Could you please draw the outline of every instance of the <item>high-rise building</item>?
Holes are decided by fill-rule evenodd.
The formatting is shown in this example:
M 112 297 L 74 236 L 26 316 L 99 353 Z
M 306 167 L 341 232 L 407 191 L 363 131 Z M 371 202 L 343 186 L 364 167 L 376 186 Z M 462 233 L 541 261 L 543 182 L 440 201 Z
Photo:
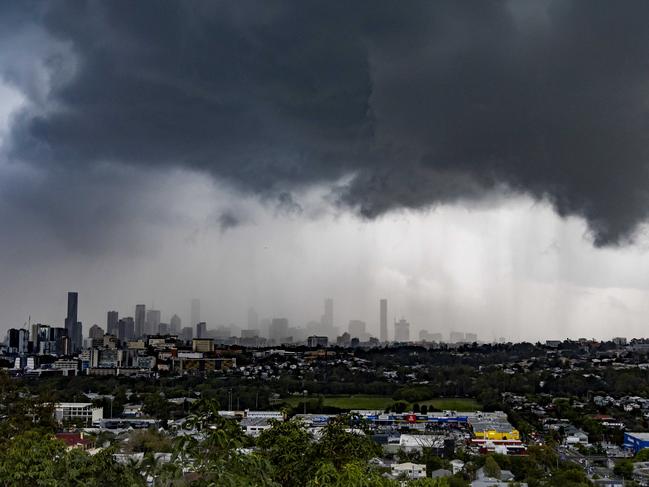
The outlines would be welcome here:
M 190 321 L 190 326 L 195 327 L 201 320 L 200 299 L 195 298 L 191 300 Z
M 321 323 L 324 329 L 328 331 L 333 328 L 334 320 L 334 304 L 332 298 L 327 298 L 324 302 L 324 313 L 321 320 Z
M 83 348 L 83 338 L 82 323 L 78 321 L 73 325 L 72 348 L 72 352 L 75 353 L 80 352 Z
M 159 325 L 161 321 L 161 312 L 158 310 L 150 309 L 146 311 L 146 317 L 145 334 L 157 334 L 159 329 Z
M 181 331 L 180 337 L 184 342 L 191 341 L 193 338 L 193 327 L 183 327 Z
M 134 337 L 134 320 L 131 316 L 118 320 L 118 338 L 123 341 L 132 340 Z
M 119 316 L 117 311 L 108 311 L 107 316 L 107 334 L 117 336 L 118 332 L 118 324 Z
M 350 320 L 348 326 L 348 330 L 351 337 L 356 337 L 363 341 L 367 340 L 368 338 L 366 330 L 366 322 L 359 320 Z
M 70 340 L 70 352 L 74 353 L 81 350 L 82 346 L 82 341 L 81 324 L 78 320 L 78 292 L 68 292 L 67 307 L 67 315 L 65 319 L 65 328 L 67 329 Z
M 179 334 L 181 330 L 182 325 L 180 317 L 176 314 L 174 314 L 170 320 L 170 332 L 173 334 Z
M 269 328 L 269 338 L 277 344 L 281 344 L 288 336 L 288 332 L 289 324 L 288 319 L 284 318 L 273 318 Z
M 140 338 L 145 335 L 146 317 L 146 306 L 143 304 L 136 304 L 135 310 L 135 314 L 134 333 L 136 338 Z
M 196 338 L 200 339 L 201 338 L 207 338 L 207 333 L 206 322 L 198 322 L 196 326 Z
M 158 329 L 158 334 L 161 335 L 165 335 L 169 334 L 169 324 L 160 322 Z
M 326 348 L 328 345 L 328 337 L 324 336 L 320 336 L 314 335 L 313 336 L 309 336 L 307 339 L 307 346 L 310 348 Z
M 104 331 L 101 327 L 96 324 L 95 324 L 89 328 L 89 338 L 92 339 L 103 339 Z
M 465 341 L 469 343 L 474 343 L 478 341 L 478 337 L 476 333 L 471 333 L 467 332 L 465 336 Z
M 395 342 L 410 342 L 410 325 L 404 318 L 394 323 Z
M 381 342 L 387 342 L 388 340 L 387 309 L 387 299 L 380 299 L 380 338 Z
M 28 352 L 29 331 L 25 329 L 15 329 L 13 328 L 8 331 L 8 336 L 7 343 L 10 353 L 24 354 Z

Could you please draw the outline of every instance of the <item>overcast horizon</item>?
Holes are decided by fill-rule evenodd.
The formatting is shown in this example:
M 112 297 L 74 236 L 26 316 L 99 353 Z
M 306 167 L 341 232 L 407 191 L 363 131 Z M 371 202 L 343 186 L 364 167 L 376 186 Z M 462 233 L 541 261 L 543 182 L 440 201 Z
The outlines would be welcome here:
M 412 2 L 407 9 L 392 2 L 131 2 L 54 2 L 0 2 L 0 277 L 0 336 L 28 320 L 63 326 L 67 291 L 79 291 L 79 315 L 85 334 L 94 322 L 105 328 L 108 309 L 131 317 L 138 302 L 161 310 L 165 323 L 176 312 L 187 326 L 190 298 L 202 299 L 202 317 L 211 329 L 232 324 L 246 329 L 246 312 L 251 305 L 262 318 L 285 317 L 296 327 L 320 319 L 326 297 L 335 299 L 335 324 L 344 332 L 350 319 L 364 320 L 370 333 L 378 335 L 379 298 L 389 299 L 388 323 L 403 317 L 410 322 L 412 339 L 424 328 L 432 333 L 473 332 L 483 341 L 649 336 L 649 146 L 646 135 L 649 125 L 649 30 L 645 25 L 649 3 L 584 1 Z

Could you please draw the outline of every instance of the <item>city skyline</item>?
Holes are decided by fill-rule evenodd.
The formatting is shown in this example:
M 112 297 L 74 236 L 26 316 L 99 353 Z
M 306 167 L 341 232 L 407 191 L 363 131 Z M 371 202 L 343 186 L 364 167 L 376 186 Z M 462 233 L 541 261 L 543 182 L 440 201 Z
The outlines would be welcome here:
M 187 301 L 201 299 L 201 319 L 214 324 L 247 323 L 246 310 L 253 305 L 264 317 L 287 316 L 294 324 L 320 320 L 320 301 L 329 296 L 337 302 L 337 315 L 376 326 L 376 299 L 390 297 L 389 321 L 404 315 L 415 329 L 474 330 L 482 336 L 506 336 L 516 340 L 570 336 L 608 337 L 612 328 L 643 337 L 649 317 L 649 209 L 644 104 L 646 29 L 635 21 L 648 13 L 642 3 L 617 9 L 527 0 L 470 6 L 449 2 L 417 2 L 404 11 L 387 2 L 326 5 L 332 14 L 322 16 L 298 3 L 285 6 L 248 3 L 234 6 L 141 4 L 138 16 L 116 5 L 79 7 L 63 2 L 5 2 L 0 8 L 0 36 L 7 54 L 0 59 L 0 215 L 4 231 L 0 240 L 0 333 L 29 319 L 60 320 L 61 289 L 78 289 L 85 297 L 79 311 L 85 323 L 101 323 L 111 308 L 133 318 L 135 304 L 180 315 L 188 325 Z M 92 31 L 84 25 L 93 25 L 105 35 L 106 44 L 98 45 Z

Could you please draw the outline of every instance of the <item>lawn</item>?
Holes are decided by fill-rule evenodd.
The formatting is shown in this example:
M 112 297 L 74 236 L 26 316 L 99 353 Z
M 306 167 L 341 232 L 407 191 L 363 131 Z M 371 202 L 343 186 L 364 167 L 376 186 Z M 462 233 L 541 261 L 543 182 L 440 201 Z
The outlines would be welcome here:
M 468 398 L 440 398 L 421 402 L 420 405 L 425 404 L 429 406 L 431 405 L 440 410 L 450 410 L 464 412 L 477 411 L 481 409 L 480 405 L 476 400 Z
M 324 396 L 324 406 L 340 408 L 341 409 L 378 409 L 383 410 L 390 405 L 395 402 L 390 396 L 357 395 L 345 396 L 332 396 Z M 293 406 L 298 404 L 304 399 L 299 396 L 294 396 L 286 399 L 286 402 Z M 308 401 L 318 400 L 318 396 L 307 396 Z
M 390 396 L 370 395 L 332 396 L 324 396 L 324 406 L 335 407 L 341 409 L 368 409 L 383 410 L 395 402 Z M 419 404 L 431 405 L 440 410 L 475 411 L 480 409 L 479 403 L 473 399 L 461 398 L 440 398 L 420 402 Z M 298 405 L 304 398 L 296 395 L 284 400 L 292 406 Z M 317 400 L 317 396 L 307 396 L 307 400 L 311 401 Z

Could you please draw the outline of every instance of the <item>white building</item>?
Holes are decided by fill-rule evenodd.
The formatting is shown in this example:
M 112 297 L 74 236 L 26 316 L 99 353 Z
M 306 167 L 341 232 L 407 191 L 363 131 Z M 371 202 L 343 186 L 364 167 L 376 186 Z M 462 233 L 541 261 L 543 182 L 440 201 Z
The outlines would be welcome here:
M 426 464 L 417 464 L 408 462 L 406 463 L 393 464 L 391 468 L 393 476 L 398 477 L 404 476 L 409 479 L 413 480 L 422 478 L 426 478 Z
M 63 403 L 56 403 L 54 409 L 54 417 L 59 422 L 64 422 L 68 421 L 85 423 L 89 425 L 98 422 L 103 419 L 103 408 L 99 407 L 93 407 L 93 403 L 86 403 L 67 402 Z

